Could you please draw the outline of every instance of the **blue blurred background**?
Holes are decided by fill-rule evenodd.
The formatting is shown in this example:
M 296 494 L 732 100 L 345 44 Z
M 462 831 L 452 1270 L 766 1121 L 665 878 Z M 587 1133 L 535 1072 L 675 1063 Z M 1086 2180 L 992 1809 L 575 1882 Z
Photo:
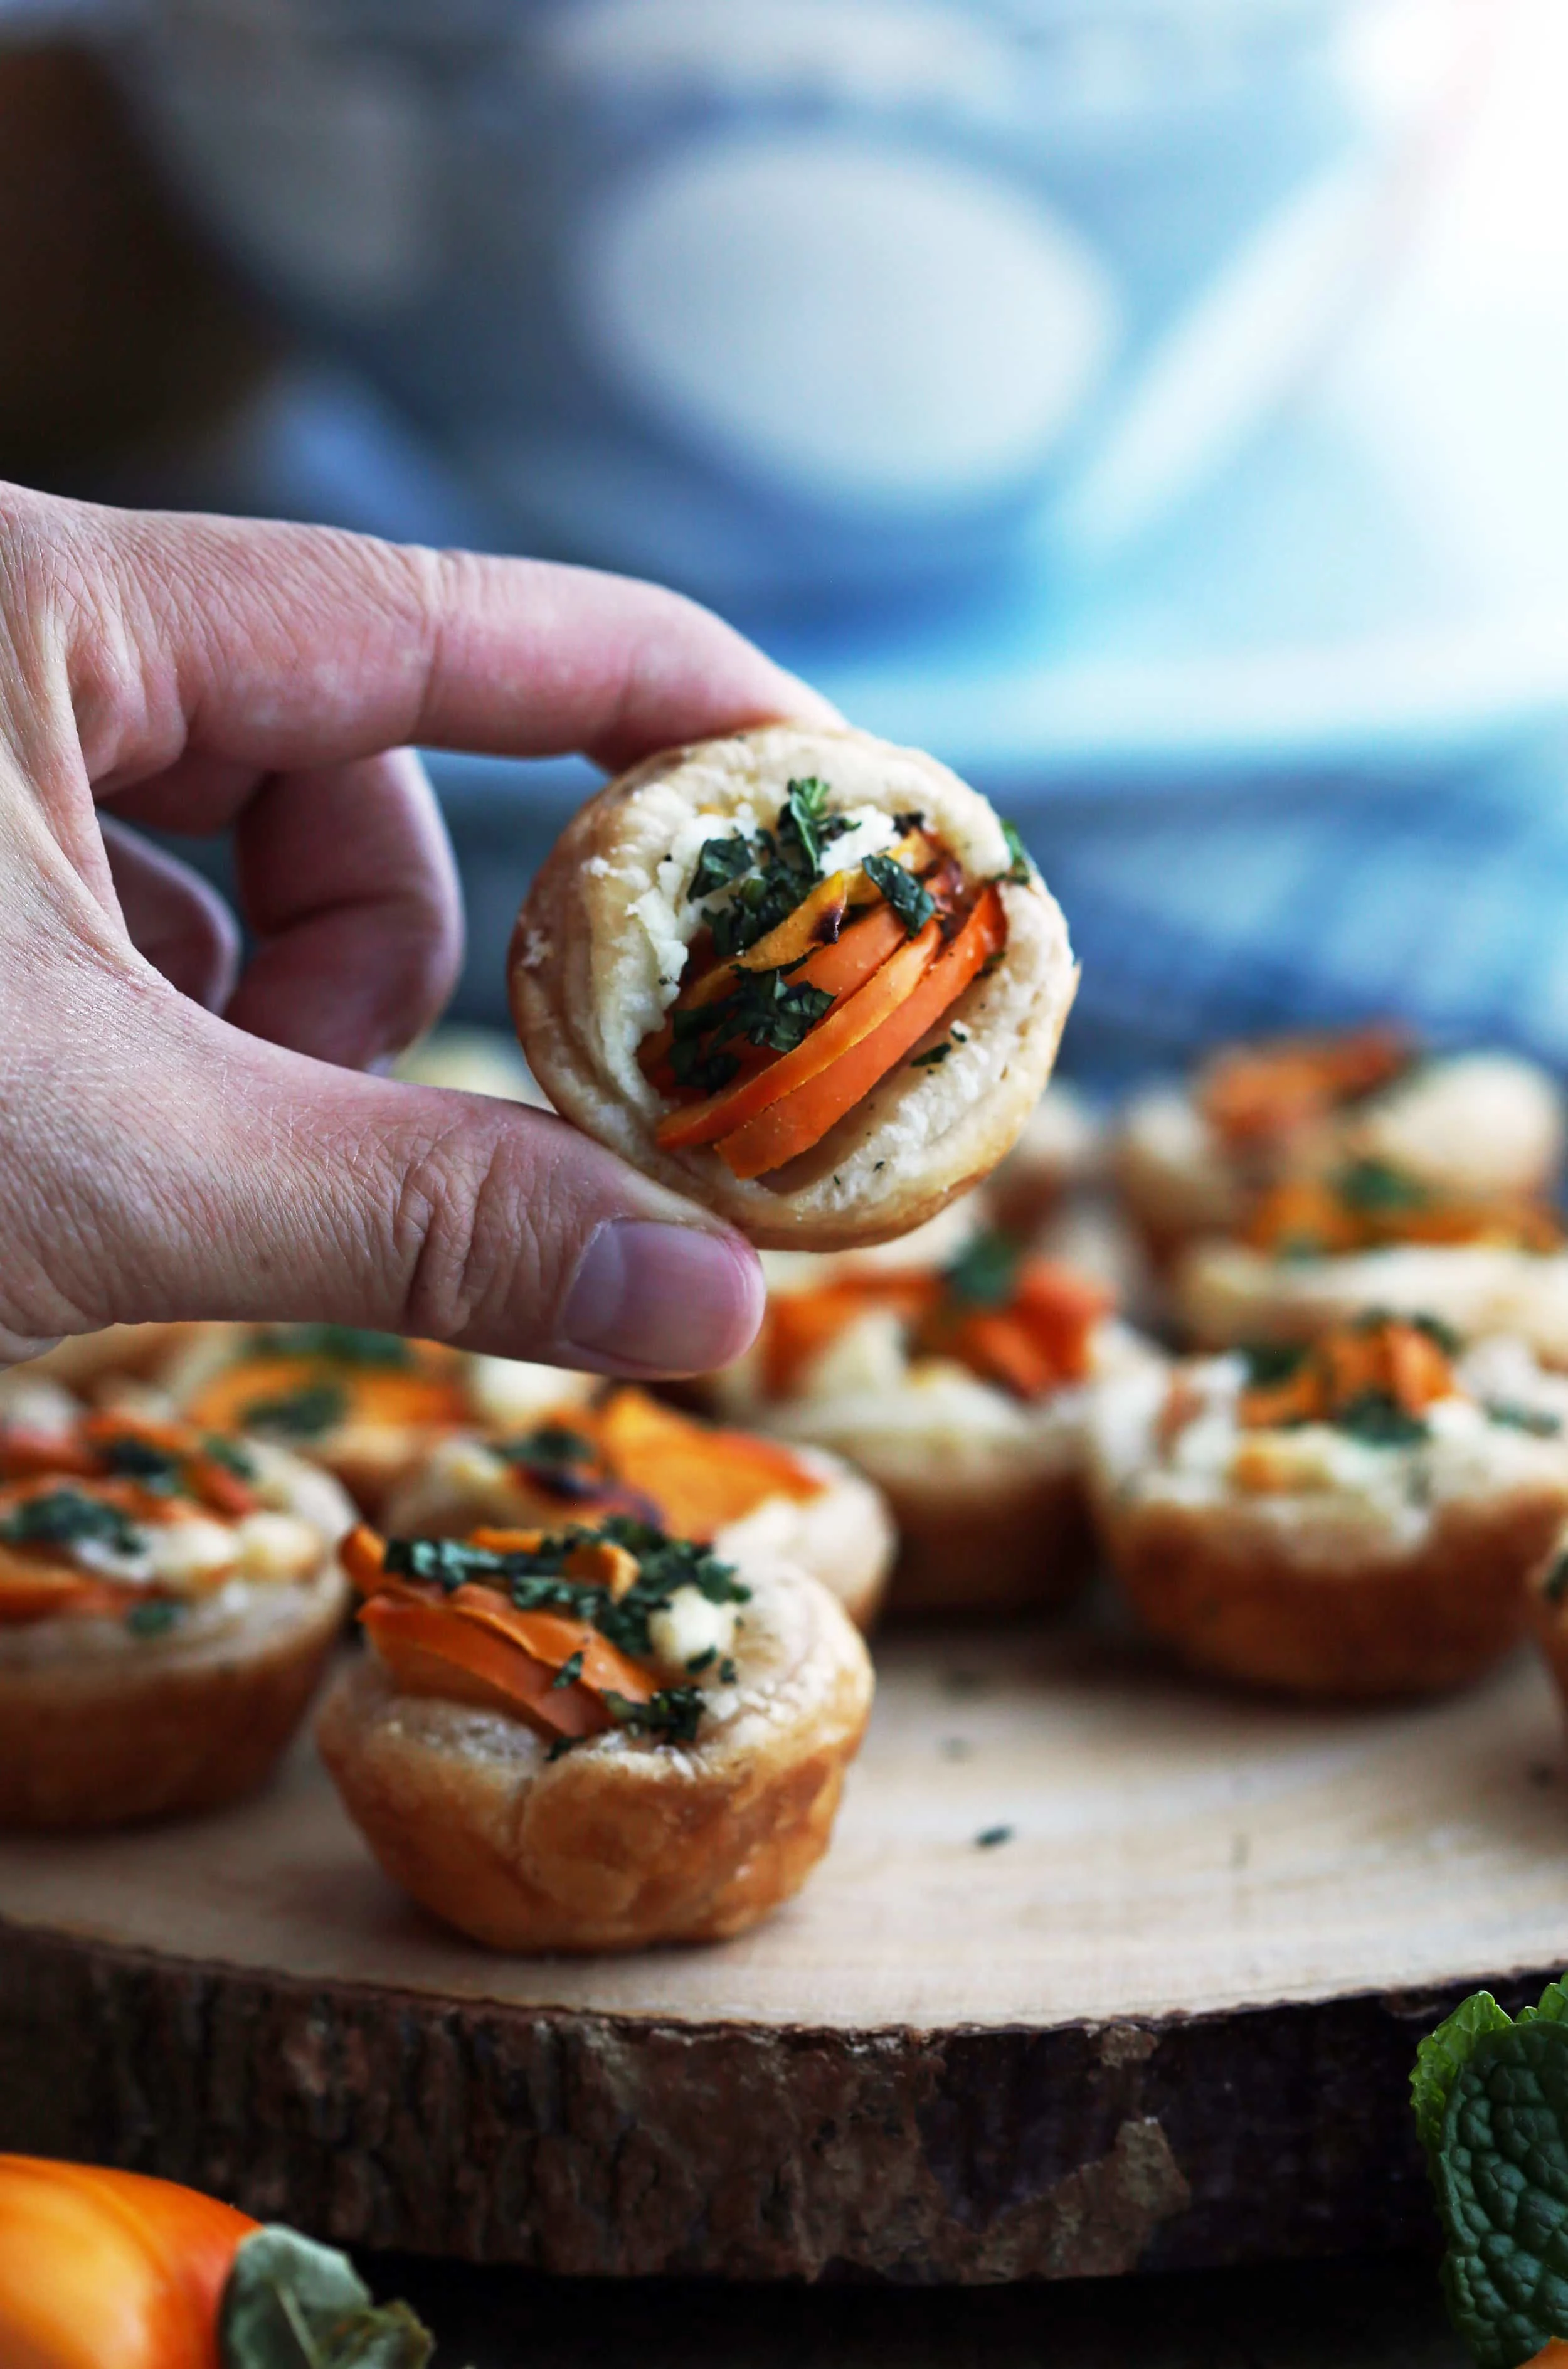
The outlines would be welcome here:
M 1568 1066 L 1568 18 L 1561 0 L 227 0 L 21 8 L 0 2 L 0 301 L 19 336 L 0 366 L 0 469 L 107 498 L 241 509 L 568 557 L 666 578 L 715 603 L 874 729 L 933 748 L 1016 814 L 1068 911 L 1085 969 L 1066 1064 L 1107 1079 L 1172 1060 L 1224 1030 L 1400 1009 L 1441 1036 L 1497 1036 Z M 473 941 L 459 1015 L 503 1022 L 501 956 L 519 894 L 587 770 L 433 760 L 468 881 Z

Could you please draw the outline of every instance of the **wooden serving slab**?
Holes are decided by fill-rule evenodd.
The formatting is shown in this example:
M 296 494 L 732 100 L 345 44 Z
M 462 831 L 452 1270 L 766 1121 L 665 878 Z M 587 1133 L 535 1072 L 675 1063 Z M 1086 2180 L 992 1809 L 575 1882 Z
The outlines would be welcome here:
M 1522 1655 L 1481 1689 L 1438 1704 L 1367 1713 L 1266 1705 L 1181 1680 L 1116 1636 L 1088 1627 L 885 1640 L 877 1714 L 830 1857 L 799 1901 L 759 1932 L 724 1948 L 583 1962 L 493 1957 L 428 1923 L 383 1882 L 305 1747 L 269 1795 L 202 1823 L 100 1838 L 0 1844 L 0 2146 L 103 2157 L 193 2181 L 340 2240 L 582 2273 L 853 2274 L 975 2281 L 1093 2273 L 1422 2241 L 1431 2228 L 1404 2097 L 1416 2037 L 1478 1980 L 1521 1997 L 1568 1962 L 1568 1786 L 1557 1705 L 1535 1660 Z

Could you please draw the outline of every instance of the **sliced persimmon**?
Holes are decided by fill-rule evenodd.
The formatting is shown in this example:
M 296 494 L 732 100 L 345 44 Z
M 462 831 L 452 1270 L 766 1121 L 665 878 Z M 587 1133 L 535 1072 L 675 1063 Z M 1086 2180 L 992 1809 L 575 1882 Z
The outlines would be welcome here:
M 610 1714 L 593 1692 L 579 1683 L 557 1687 L 550 1665 L 491 1628 L 454 1614 L 446 1604 L 405 1601 L 382 1594 L 364 1604 L 359 1619 L 403 1692 L 468 1703 L 521 1717 L 547 1736 L 576 1739 L 603 1732 L 611 1724 Z
M 980 1379 L 994 1381 L 1026 1402 L 1046 1397 L 1061 1381 L 1051 1356 L 1036 1342 L 1015 1310 L 976 1310 L 964 1315 L 954 1327 L 947 1344 L 950 1352 Z
M 1090 1369 L 1090 1343 L 1094 1328 L 1113 1306 L 1112 1295 L 1098 1285 L 1051 1260 L 1033 1256 L 1021 1262 L 1013 1302 L 1020 1322 L 1050 1360 L 1058 1381 L 1078 1381 L 1086 1378 Z
M 29 1563 L 22 1558 L 0 1551 L 0 1627 L 27 1624 L 59 1617 L 119 1616 L 139 1599 L 108 1583 L 47 1562 Z
M 813 1290 L 778 1295 L 770 1301 L 764 1331 L 763 1354 L 769 1396 L 790 1396 L 807 1368 L 869 1309 L 890 1309 L 906 1322 L 916 1323 L 933 1307 L 941 1288 L 934 1273 L 882 1271 L 860 1277 L 849 1276 Z
M 906 1002 L 942 953 L 941 932 L 934 919 L 875 971 L 869 980 L 807 1036 L 802 1043 L 763 1070 L 698 1104 L 667 1114 L 655 1129 L 659 1145 L 669 1149 L 694 1147 L 730 1134 L 779 1100 L 807 1084 L 878 1030 Z
M 940 934 L 933 920 L 863 989 L 817 1029 L 803 1046 L 728 1098 L 741 1105 L 741 1124 L 727 1126 L 724 1109 L 705 1121 L 703 1133 L 680 1137 L 681 1142 L 716 1140 L 719 1154 L 737 1179 L 761 1175 L 812 1150 L 840 1119 L 853 1110 L 939 1020 L 969 985 L 984 963 L 1005 944 L 1005 916 L 994 886 L 986 889 L 951 945 L 940 950 L 927 942 Z M 786 1074 L 802 1055 L 798 1082 Z
M 728 1523 L 742 1518 L 768 1498 L 782 1496 L 802 1503 L 820 1494 L 824 1484 L 785 1447 L 743 1432 L 720 1429 L 691 1420 L 634 1388 L 616 1391 L 601 1413 L 606 1453 L 618 1475 L 658 1505 L 663 1528 L 676 1535 L 705 1542 Z

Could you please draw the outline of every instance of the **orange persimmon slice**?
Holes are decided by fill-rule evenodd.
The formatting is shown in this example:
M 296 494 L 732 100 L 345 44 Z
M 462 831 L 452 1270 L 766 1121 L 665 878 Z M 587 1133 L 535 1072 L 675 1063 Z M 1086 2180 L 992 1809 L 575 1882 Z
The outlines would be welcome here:
M 720 1429 L 693 1421 L 651 1399 L 646 1392 L 629 1388 L 616 1391 L 601 1413 L 601 1427 L 605 1453 L 617 1477 L 656 1503 L 667 1531 L 704 1543 L 727 1524 L 743 1517 L 765 1500 L 782 1495 L 801 1503 L 820 1494 L 824 1485 L 786 1447 L 743 1432 Z
M 609 1713 L 594 1694 L 579 1683 L 558 1688 L 551 1665 L 486 1626 L 454 1614 L 447 1605 L 398 1599 L 383 1594 L 369 1600 L 359 1618 L 402 1692 L 470 1703 L 521 1717 L 546 1735 L 575 1738 L 601 1733 L 611 1724 Z
M 681 1142 L 717 1140 L 719 1154 L 737 1179 L 764 1174 L 810 1150 L 876 1086 L 962 994 L 986 961 L 1005 944 L 1005 916 L 994 885 L 985 890 L 952 944 L 939 951 L 927 941 L 941 936 L 934 920 L 881 968 L 865 988 L 820 1024 L 802 1046 L 729 1098 L 738 1110 L 698 1106 L 710 1114 L 701 1133 L 679 1137 Z
M 761 1070 L 694 1104 L 669 1113 L 657 1124 L 656 1138 L 663 1148 L 684 1148 L 706 1143 L 731 1133 L 782 1098 L 805 1086 L 881 1028 L 912 993 L 941 954 L 941 934 L 934 918 L 875 972 L 867 983 L 814 1028 L 799 1045 Z

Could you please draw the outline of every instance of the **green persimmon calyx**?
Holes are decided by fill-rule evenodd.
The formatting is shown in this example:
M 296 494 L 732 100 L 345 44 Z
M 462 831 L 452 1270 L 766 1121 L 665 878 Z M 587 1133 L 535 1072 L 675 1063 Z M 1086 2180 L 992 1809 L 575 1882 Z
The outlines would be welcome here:
M 429 2369 L 434 2340 L 406 2304 L 378 2306 L 348 2258 L 286 2227 L 267 2225 L 243 2240 L 235 2254 L 219 2318 L 219 2356 L 223 2369 Z

